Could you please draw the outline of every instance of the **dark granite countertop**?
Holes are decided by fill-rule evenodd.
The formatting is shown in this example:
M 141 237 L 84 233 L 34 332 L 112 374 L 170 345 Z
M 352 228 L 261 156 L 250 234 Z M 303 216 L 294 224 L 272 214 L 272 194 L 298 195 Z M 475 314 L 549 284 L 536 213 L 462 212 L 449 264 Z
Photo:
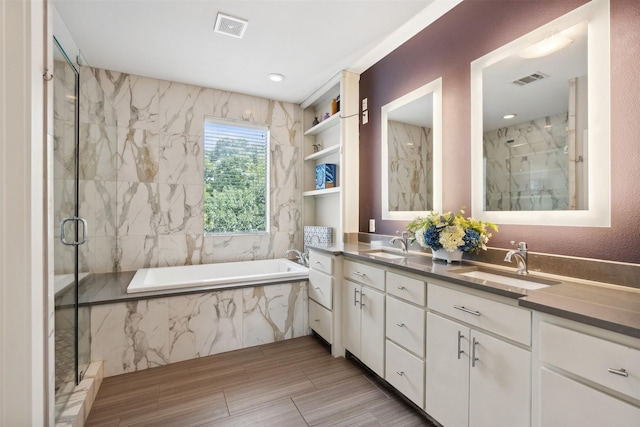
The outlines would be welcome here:
M 323 248 L 316 246 L 317 250 L 336 255 L 341 254 L 348 258 L 353 258 L 392 267 L 412 273 L 419 274 L 428 278 L 441 279 L 464 286 L 516 299 L 520 306 L 587 324 L 640 339 L 640 289 L 575 279 L 569 277 L 546 275 L 539 273 L 530 274 L 528 278 L 539 278 L 545 280 L 554 280 L 560 283 L 536 290 L 528 290 L 480 279 L 466 277 L 454 272 L 462 267 L 474 266 L 482 266 L 504 272 L 505 268 L 468 261 L 449 265 L 439 261 L 432 261 L 430 255 L 416 252 L 400 259 L 388 259 L 376 256 L 370 251 L 383 248 L 361 243 Z

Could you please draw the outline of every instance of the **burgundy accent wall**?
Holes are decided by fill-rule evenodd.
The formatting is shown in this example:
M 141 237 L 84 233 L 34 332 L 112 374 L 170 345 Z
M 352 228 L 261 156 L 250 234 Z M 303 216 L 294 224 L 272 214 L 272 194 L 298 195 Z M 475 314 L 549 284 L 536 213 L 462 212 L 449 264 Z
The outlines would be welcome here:
M 382 234 L 393 234 L 407 225 L 405 221 L 381 221 L 380 139 L 380 110 L 383 105 L 441 76 L 443 80 L 443 210 L 457 211 L 464 205 L 470 215 L 471 198 L 470 171 L 470 62 L 558 17 L 588 2 L 584 0 L 465 0 L 438 20 L 364 72 L 360 79 L 360 99 L 368 98 L 369 123 L 360 127 L 360 231 L 368 233 L 368 219 L 376 218 L 376 232 Z M 612 226 L 607 228 L 499 225 L 500 231 L 493 236 L 489 244 L 496 248 L 508 248 L 510 240 L 527 241 L 530 251 L 634 263 L 640 263 L 640 0 L 611 0 L 611 90 Z M 597 167 L 597 159 L 591 159 L 588 167 Z

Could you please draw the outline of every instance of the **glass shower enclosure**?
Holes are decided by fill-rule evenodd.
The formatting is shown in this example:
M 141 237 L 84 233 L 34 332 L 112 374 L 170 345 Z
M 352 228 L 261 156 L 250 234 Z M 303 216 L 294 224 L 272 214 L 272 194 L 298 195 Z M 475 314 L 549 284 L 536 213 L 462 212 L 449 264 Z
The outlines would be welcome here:
M 54 38 L 53 107 L 54 140 L 53 155 L 53 186 L 54 226 L 52 230 L 54 274 L 55 310 L 55 384 L 56 407 L 55 414 L 56 420 L 74 389 L 81 379 L 90 361 L 89 338 L 89 321 L 88 308 L 81 308 L 78 303 L 78 285 L 87 274 L 79 271 L 80 246 L 86 243 L 87 223 L 80 215 L 79 184 L 79 111 L 80 77 L 79 68 L 67 55 L 58 41 Z

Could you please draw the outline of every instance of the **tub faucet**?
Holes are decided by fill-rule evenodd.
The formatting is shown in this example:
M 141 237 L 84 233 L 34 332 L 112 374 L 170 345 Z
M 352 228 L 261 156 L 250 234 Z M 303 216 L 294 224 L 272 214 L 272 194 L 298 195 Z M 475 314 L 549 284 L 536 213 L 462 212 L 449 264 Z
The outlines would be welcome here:
M 524 275 L 528 274 L 527 265 L 527 246 L 526 242 L 519 242 L 517 245 L 517 249 L 511 250 L 505 255 L 504 261 L 508 262 L 512 262 L 512 257 L 515 257 L 517 264 L 517 274 Z M 511 244 L 515 246 L 516 245 L 515 241 L 511 241 Z
M 394 245 L 396 241 L 399 241 L 401 246 L 402 252 L 403 253 L 407 253 L 408 251 L 409 241 L 409 232 L 407 231 L 402 231 L 401 236 L 392 237 L 389 244 Z
M 308 267 L 308 260 L 307 255 L 295 249 L 289 249 L 284 253 L 285 258 L 289 258 L 289 254 L 294 253 L 296 256 L 297 262 L 307 267 Z

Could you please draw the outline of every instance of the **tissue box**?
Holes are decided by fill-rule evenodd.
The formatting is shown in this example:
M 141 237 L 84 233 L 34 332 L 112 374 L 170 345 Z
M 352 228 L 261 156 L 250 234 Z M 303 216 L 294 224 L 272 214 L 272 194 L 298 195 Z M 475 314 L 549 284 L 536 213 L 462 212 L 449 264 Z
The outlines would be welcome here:
M 304 251 L 308 253 L 308 246 L 310 245 L 318 247 L 326 247 L 331 246 L 332 242 L 333 228 L 324 226 L 304 226 Z
M 323 164 L 317 165 L 315 170 L 316 184 L 316 190 L 331 188 L 336 187 L 336 164 Z

